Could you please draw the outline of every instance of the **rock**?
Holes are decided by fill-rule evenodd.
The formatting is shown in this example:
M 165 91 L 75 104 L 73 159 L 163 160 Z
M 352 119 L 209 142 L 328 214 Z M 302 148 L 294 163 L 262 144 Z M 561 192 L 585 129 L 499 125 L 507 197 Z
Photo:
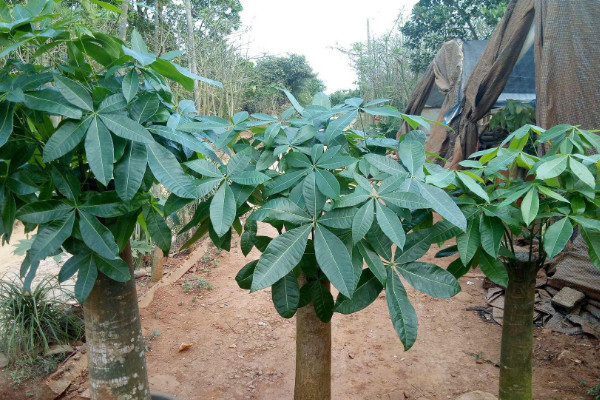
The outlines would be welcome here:
M 45 358 L 46 357 L 59 354 L 70 353 L 74 352 L 74 348 L 72 346 L 68 345 L 52 345 L 44 354 Z
M 496 396 L 490 393 L 481 391 L 474 391 L 472 392 L 466 393 L 461 395 L 454 400 L 497 400 Z
M 89 388 L 87 389 L 85 389 L 79 396 L 83 398 L 87 399 L 91 398 L 91 396 Z
M 143 277 L 147 275 L 147 272 L 145 270 L 139 269 L 140 270 L 135 270 L 134 273 L 135 278 L 139 278 Z
M 569 313 L 578 305 L 585 299 L 585 295 L 581 292 L 573 289 L 569 287 L 564 287 L 553 297 L 552 301 L 552 305 L 563 310 L 568 313 Z
M 5 354 L 1 353 L 0 354 L 0 369 L 3 369 L 7 367 L 8 365 L 8 359 Z
M 563 350 L 556 359 L 559 360 L 567 359 L 571 360 L 575 358 L 573 353 L 571 351 L 567 350 Z
M 61 395 L 80 375 L 86 371 L 87 367 L 87 357 L 72 357 L 64 363 L 60 365 L 56 371 L 48 376 L 44 381 L 44 386 L 38 400 L 45 400 L 54 399 Z
M 504 310 L 499 308 L 494 307 L 492 310 L 492 316 L 495 321 L 499 324 L 502 325 L 503 323 L 503 314 Z
M 591 314 L 596 318 L 600 320 L 600 308 L 597 307 L 591 304 L 588 304 L 583 308 Z

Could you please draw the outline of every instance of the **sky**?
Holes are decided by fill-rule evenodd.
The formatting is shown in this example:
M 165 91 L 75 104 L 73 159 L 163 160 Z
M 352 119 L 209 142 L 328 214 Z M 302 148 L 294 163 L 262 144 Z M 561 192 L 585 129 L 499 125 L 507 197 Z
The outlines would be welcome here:
M 350 65 L 348 57 L 332 47 L 340 47 L 349 48 L 354 42 L 367 41 L 367 19 L 369 19 L 371 36 L 381 35 L 389 31 L 399 13 L 403 11 L 408 14 L 417 0 L 303 0 L 299 1 L 273 0 L 241 0 L 243 8 L 241 15 L 243 27 L 248 29 L 248 33 L 244 40 L 248 46 L 249 57 L 258 57 L 265 53 L 281 56 L 291 53 L 305 55 L 310 65 L 327 87 L 326 92 L 331 93 L 337 90 L 354 88 L 357 77 Z

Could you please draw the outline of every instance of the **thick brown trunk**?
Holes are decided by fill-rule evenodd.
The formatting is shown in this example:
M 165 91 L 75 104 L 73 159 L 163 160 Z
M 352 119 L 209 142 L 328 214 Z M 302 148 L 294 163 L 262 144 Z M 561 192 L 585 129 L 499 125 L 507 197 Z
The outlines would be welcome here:
M 508 286 L 506 290 L 501 343 L 500 376 L 499 400 L 532 400 L 532 361 L 533 339 L 533 321 L 537 265 L 536 260 L 528 261 L 528 253 L 517 253 L 518 260 L 506 264 L 509 277 Z
M 162 250 L 156 245 L 153 252 L 151 268 L 151 282 L 157 282 L 161 279 L 163 275 L 164 255 Z
M 100 272 L 92 291 L 84 304 L 84 314 L 88 355 L 88 367 L 92 400 L 151 400 L 144 353 L 144 344 L 138 307 L 130 244 L 128 244 L 120 256 L 130 265 L 132 279 L 124 283 L 113 281 Z
M 331 323 L 324 323 L 317 317 L 312 303 L 297 310 L 296 318 L 296 362 L 294 400 L 331 400 Z M 300 286 L 306 281 L 302 274 L 299 279 Z

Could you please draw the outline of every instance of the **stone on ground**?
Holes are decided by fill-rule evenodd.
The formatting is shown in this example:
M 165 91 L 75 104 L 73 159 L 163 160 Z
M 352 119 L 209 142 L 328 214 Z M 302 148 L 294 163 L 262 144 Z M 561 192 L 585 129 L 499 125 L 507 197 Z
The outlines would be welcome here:
M 585 295 L 581 292 L 573 289 L 569 287 L 564 287 L 554 296 L 552 300 L 552 304 L 556 307 L 562 309 L 568 313 L 570 312 L 585 299 Z

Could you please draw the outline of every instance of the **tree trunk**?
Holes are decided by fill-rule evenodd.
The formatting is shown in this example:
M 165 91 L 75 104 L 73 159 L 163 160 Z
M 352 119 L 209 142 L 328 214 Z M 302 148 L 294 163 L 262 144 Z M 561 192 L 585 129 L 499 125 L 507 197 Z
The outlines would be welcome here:
M 160 14 L 159 1 L 155 0 L 154 5 L 155 9 L 154 22 L 155 26 L 154 27 L 154 47 L 153 45 L 154 50 L 154 54 L 158 57 L 160 52 L 160 41 L 159 37 L 160 23 Z
M 312 303 L 297 310 L 296 318 L 296 362 L 294 400 L 331 400 L 331 323 L 324 323 L 317 317 Z M 298 280 L 301 286 L 306 282 L 306 278 L 302 274 Z M 329 290 L 329 282 L 327 286 Z
M 189 62 L 189 68 L 192 73 L 195 74 L 197 73 L 196 68 L 196 56 L 195 52 L 194 31 L 194 24 L 192 16 L 191 5 L 191 0 L 185 0 L 186 17 L 187 25 L 187 30 L 188 38 L 187 43 Z M 194 79 L 194 92 L 193 94 L 194 102 L 198 111 L 200 111 L 199 102 L 199 98 L 198 81 Z
M 532 361 L 533 339 L 533 321 L 537 264 L 536 260 L 528 261 L 529 253 L 517 253 L 517 260 L 512 260 L 506 265 L 509 278 L 508 285 L 506 290 L 501 343 L 500 376 L 499 400 L 532 400 Z
M 163 275 L 164 255 L 162 250 L 158 246 L 154 246 L 153 257 L 152 255 L 151 274 L 151 282 L 159 282 Z
M 119 22 L 118 35 L 121 40 L 124 41 L 126 40 L 128 16 L 129 0 L 124 0 L 121 4 L 121 9 L 122 13 L 119 18 Z
M 131 279 L 124 283 L 114 281 L 99 272 L 92 292 L 84 303 L 84 315 L 88 353 L 88 367 L 92 400 L 151 400 L 144 353 L 144 344 L 138 306 L 130 244 L 128 243 L 121 255 L 130 267 Z

